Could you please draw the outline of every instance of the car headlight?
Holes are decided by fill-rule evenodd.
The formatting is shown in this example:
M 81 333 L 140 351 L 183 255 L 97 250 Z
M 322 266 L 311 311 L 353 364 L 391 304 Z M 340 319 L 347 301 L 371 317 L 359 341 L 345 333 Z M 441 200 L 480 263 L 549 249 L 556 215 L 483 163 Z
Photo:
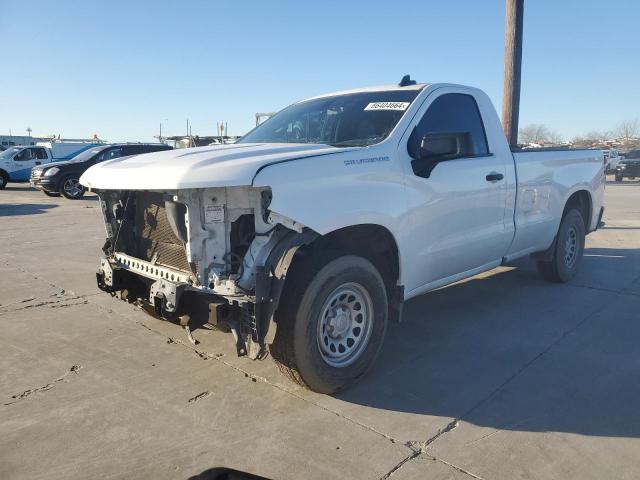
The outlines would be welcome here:
M 620 164 L 616 167 L 621 170 L 626 168 L 626 165 L 622 164 Z
M 52 176 L 58 173 L 60 168 L 54 167 L 51 168 L 45 171 L 44 176 Z

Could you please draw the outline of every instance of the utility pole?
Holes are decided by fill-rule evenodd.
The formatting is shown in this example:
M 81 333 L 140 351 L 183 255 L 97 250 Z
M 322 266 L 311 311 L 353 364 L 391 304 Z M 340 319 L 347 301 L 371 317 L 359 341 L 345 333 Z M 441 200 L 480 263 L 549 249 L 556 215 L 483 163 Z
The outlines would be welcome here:
M 515 147 L 518 142 L 518 130 L 521 78 L 522 49 L 523 27 L 524 0 L 506 0 L 505 56 L 504 61 L 504 83 L 502 113 L 502 122 L 504 131 L 510 146 Z

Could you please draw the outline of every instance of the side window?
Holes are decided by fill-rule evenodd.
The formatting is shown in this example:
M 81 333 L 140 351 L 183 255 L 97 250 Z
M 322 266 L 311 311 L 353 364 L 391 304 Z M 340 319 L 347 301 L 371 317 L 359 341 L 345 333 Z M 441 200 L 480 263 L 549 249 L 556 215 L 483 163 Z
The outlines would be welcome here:
M 489 153 L 484 127 L 477 104 L 471 95 L 463 94 L 444 94 L 436 99 L 429 107 L 411 135 L 407 147 L 409 155 L 414 158 L 419 158 L 421 142 L 426 135 L 435 134 L 455 134 L 461 139 L 458 153 L 455 157 L 468 157 L 485 155 Z
M 14 158 L 15 161 L 27 161 L 31 160 L 36 157 L 35 156 L 32 148 L 25 148 L 17 154 Z
M 36 158 L 39 159 L 48 159 L 47 154 L 44 148 L 37 148 L 36 151 Z
M 121 157 L 122 155 L 122 150 L 121 146 L 116 148 L 107 149 L 107 150 L 100 154 L 97 161 L 99 162 Z
M 166 146 L 164 145 L 150 145 L 143 147 L 142 153 L 148 153 L 162 151 L 170 149 Z
M 141 153 L 145 153 L 144 147 L 140 145 L 127 145 L 123 147 L 123 151 L 122 156 L 136 155 Z

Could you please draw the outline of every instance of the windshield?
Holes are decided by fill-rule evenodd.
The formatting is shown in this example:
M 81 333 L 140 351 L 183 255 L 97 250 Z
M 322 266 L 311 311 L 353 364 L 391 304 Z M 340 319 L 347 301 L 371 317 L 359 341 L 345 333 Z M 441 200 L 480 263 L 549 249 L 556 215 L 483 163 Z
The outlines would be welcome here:
M 102 151 L 105 147 L 101 147 L 97 148 L 93 148 L 86 150 L 75 156 L 70 160 L 71 163 L 75 163 L 87 161 Z
M 1 152 L 0 153 L 0 159 L 7 160 L 7 159 L 11 159 L 15 154 L 16 153 L 24 148 L 25 147 L 13 147 Z
M 340 147 L 372 145 L 385 139 L 390 133 L 418 94 L 420 90 L 396 90 L 390 91 L 366 92 L 320 98 L 295 104 L 284 109 L 250 132 L 236 143 L 295 143 L 326 144 Z

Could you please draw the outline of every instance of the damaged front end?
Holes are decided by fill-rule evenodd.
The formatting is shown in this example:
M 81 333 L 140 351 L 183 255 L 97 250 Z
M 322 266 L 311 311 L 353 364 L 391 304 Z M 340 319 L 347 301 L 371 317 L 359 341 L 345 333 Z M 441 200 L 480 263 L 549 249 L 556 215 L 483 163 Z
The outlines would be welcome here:
M 222 187 L 158 192 L 99 190 L 107 237 L 97 274 L 97 281 L 100 289 L 129 302 L 138 302 L 153 315 L 194 328 L 207 323 L 234 334 L 238 354 L 258 359 L 275 337 L 276 325 L 273 318 L 290 264 L 299 247 L 312 241 L 318 235 L 304 226 L 269 209 L 272 194 L 268 188 L 240 187 Z

